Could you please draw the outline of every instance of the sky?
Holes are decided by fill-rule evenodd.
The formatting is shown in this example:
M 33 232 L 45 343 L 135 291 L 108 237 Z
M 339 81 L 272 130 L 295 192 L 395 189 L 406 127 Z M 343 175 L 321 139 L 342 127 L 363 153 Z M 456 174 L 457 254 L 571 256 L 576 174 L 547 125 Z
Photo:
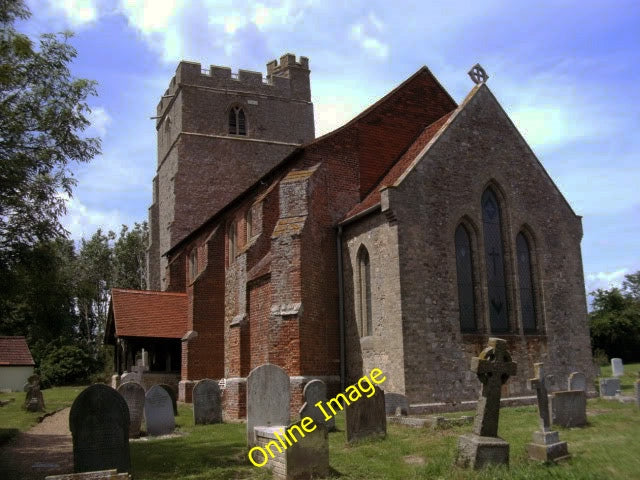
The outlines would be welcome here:
M 582 253 L 587 291 L 619 285 L 626 275 L 640 270 L 640 160 L 640 81 L 640 1 L 601 2 L 560 0 L 531 2 L 450 0 L 444 1 L 368 1 L 286 0 L 251 2 L 240 0 L 26 0 L 34 15 L 18 29 L 31 35 L 68 30 L 75 32 L 71 42 L 79 53 L 72 65 L 73 76 L 98 80 L 98 96 L 90 98 L 92 126 L 86 134 L 102 137 L 102 153 L 91 162 L 73 168 L 77 183 L 63 223 L 74 239 L 89 238 L 98 228 L 120 230 L 120 225 L 146 221 L 156 163 L 155 107 L 181 59 L 200 62 L 205 69 L 211 64 L 264 72 L 266 63 L 288 52 L 309 57 L 317 137 L 339 127 L 426 64 L 459 104 L 474 85 L 466 73 L 478 61 L 490 75 L 487 83 L 577 214 L 583 216 Z

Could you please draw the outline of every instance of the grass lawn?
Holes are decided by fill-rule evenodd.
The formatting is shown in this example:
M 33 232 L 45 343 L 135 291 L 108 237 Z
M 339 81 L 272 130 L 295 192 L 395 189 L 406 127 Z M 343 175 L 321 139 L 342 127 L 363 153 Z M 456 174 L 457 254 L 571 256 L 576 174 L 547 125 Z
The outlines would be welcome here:
M 470 479 L 594 479 L 640 479 L 640 412 L 636 405 L 591 398 L 588 402 L 588 427 L 571 429 L 559 428 L 561 440 L 568 442 L 572 459 L 557 465 L 546 465 L 532 462 L 527 459 L 525 448 L 538 424 L 537 408 L 532 406 L 501 409 L 500 435 L 510 443 L 510 468 L 497 467 L 478 472 L 464 470 L 453 466 L 458 435 L 472 431 L 470 425 L 441 430 L 419 429 L 389 424 L 387 439 L 365 441 L 352 445 L 346 445 L 344 415 L 337 416 L 338 432 L 330 433 L 330 463 L 332 470 L 331 478 L 352 479 L 416 479 L 421 478 L 455 480 Z M 132 473 L 136 480 L 169 479 L 179 478 L 191 480 L 218 479 L 267 479 L 272 477 L 266 469 L 253 467 L 246 457 L 245 424 L 227 424 L 194 427 L 190 405 L 181 405 L 177 423 L 184 437 L 131 442 Z M 630 394 L 640 364 L 625 366 L 626 375 L 622 379 L 624 393 Z M 603 375 L 609 374 L 603 367 Z
M 48 389 L 42 391 L 46 408 L 45 412 L 28 412 L 22 409 L 26 394 L 23 392 L 0 393 L 0 400 L 5 401 L 10 399 L 14 399 L 14 401 L 0 408 L 0 444 L 12 438 L 21 431 L 26 431 L 34 425 L 38 423 L 38 418 L 48 413 L 70 406 L 77 395 L 86 387 L 80 386 L 72 386 L 70 387 L 56 387 Z

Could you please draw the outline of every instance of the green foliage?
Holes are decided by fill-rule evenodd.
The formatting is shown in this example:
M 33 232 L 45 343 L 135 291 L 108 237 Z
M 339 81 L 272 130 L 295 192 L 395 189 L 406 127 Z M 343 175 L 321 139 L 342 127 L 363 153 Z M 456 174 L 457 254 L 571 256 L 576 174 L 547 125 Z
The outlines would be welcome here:
M 599 289 L 591 293 L 594 298 L 592 304 L 593 310 L 589 316 L 592 344 L 594 351 L 602 351 L 609 357 L 621 357 L 625 362 L 640 361 L 640 301 L 638 294 L 640 287 L 640 271 L 634 274 L 626 275 L 622 290 L 615 288 L 608 290 Z
M 89 126 L 87 98 L 96 94 L 95 82 L 72 77 L 69 66 L 77 51 L 68 43 L 70 33 L 42 35 L 37 42 L 16 31 L 12 24 L 17 18 L 26 19 L 30 14 L 23 1 L 2 1 L 0 5 L 0 18 L 4 21 L 0 43 L 0 267 L 6 268 L 14 263 L 25 250 L 41 242 L 66 236 L 59 219 L 65 211 L 65 197 L 70 195 L 75 182 L 69 167 L 73 162 L 87 162 L 100 152 L 100 139 L 82 137 L 82 132 Z
M 39 372 L 44 381 L 56 386 L 82 383 L 87 381 L 92 373 L 96 370 L 96 361 L 88 352 L 74 345 L 64 345 L 50 351 L 44 358 L 41 363 L 39 368 Z
M 136 289 L 146 289 L 147 278 L 146 265 L 146 250 L 148 246 L 149 234 L 147 221 L 140 223 L 135 223 L 132 231 L 125 225 L 123 225 L 118 238 L 113 248 L 114 258 L 114 287 Z

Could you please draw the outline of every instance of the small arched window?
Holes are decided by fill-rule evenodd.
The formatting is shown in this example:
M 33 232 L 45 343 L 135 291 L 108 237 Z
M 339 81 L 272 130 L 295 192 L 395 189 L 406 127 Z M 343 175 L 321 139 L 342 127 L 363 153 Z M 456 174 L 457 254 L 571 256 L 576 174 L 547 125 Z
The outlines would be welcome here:
M 504 332 L 509 330 L 508 315 L 508 306 L 506 288 L 500 206 L 494 191 L 489 188 L 483 193 L 481 201 L 484 236 L 488 291 L 489 301 L 490 323 L 492 332 Z
M 246 135 L 246 120 L 244 111 L 241 107 L 235 106 L 229 110 L 229 133 L 233 135 Z
M 473 273 L 473 264 L 470 237 L 466 228 L 461 223 L 456 230 L 455 235 L 455 243 L 456 265 L 460 321 L 461 331 L 466 332 L 476 331 L 474 292 Z
M 360 336 L 364 337 L 372 335 L 372 321 L 371 280 L 370 259 L 366 247 L 362 246 L 359 251 L 357 256 L 358 270 L 357 274 L 359 287 L 356 307 L 358 311 L 358 325 Z
M 521 231 L 516 238 L 517 259 L 518 269 L 518 281 L 520 297 L 521 316 L 524 332 L 532 332 L 536 331 L 536 313 L 535 298 L 533 286 L 534 279 L 531 264 L 531 259 L 529 243 L 524 234 Z

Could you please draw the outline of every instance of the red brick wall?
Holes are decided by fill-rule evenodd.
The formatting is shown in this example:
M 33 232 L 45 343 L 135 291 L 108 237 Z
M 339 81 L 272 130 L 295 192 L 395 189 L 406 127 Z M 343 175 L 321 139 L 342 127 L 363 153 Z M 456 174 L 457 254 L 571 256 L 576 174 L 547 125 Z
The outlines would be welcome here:
M 271 285 L 269 276 L 264 276 L 251 284 L 248 288 L 248 310 L 247 315 L 249 319 L 249 341 L 246 347 L 250 350 L 248 358 L 250 362 L 248 370 L 244 367 L 245 376 L 254 368 L 269 362 L 269 319 L 271 303 Z

